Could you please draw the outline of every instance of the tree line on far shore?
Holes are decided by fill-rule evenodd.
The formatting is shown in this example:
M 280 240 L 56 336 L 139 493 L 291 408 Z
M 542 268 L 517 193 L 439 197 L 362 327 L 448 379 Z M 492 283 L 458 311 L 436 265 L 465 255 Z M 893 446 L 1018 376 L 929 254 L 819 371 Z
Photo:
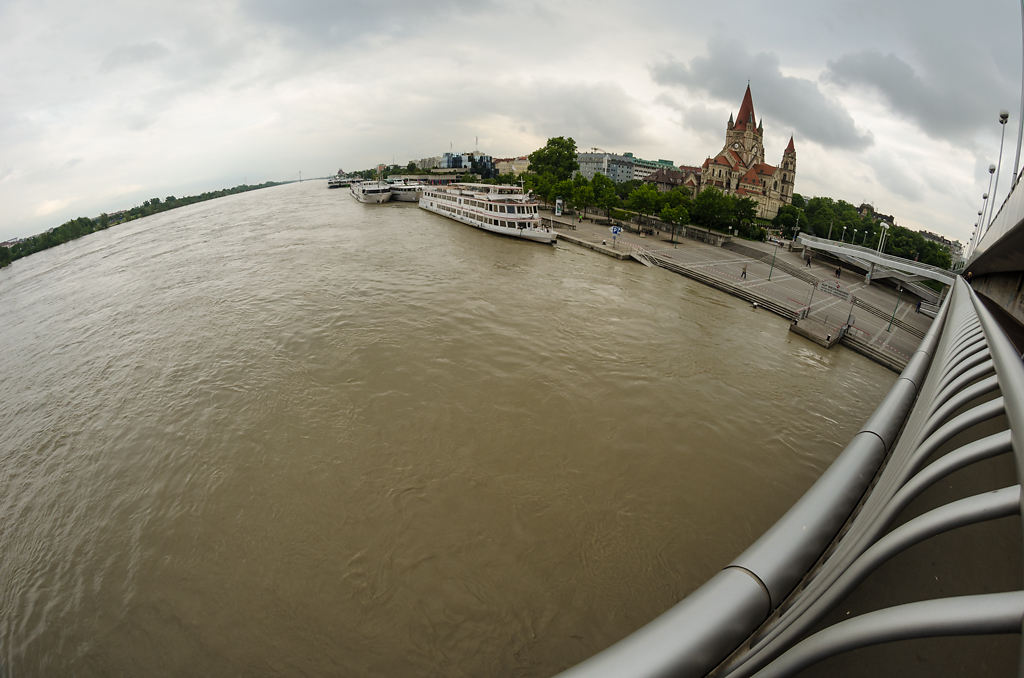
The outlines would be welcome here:
M 549 138 L 546 145 L 530 154 L 530 169 L 521 177 L 525 186 L 546 202 L 551 203 L 560 198 L 567 207 L 578 209 L 585 214 L 590 208 L 600 209 L 609 217 L 630 218 L 629 213 L 616 213 L 624 208 L 642 216 L 653 216 L 672 226 L 689 224 L 713 230 L 736 233 L 742 238 L 764 240 L 770 229 L 787 238 L 794 238 L 797 231 L 844 241 L 876 249 L 883 230 L 879 218 L 844 201 L 825 197 L 806 198 L 794 193 L 792 204 L 783 206 L 772 221 L 756 217 L 756 204 L 753 200 L 724 193 L 713 187 L 707 187 L 694 197 L 689 189 L 675 188 L 666 192 L 658 191 L 653 185 L 636 180 L 616 183 L 603 174 L 597 174 L 589 181 L 579 174 L 575 141 L 570 137 Z M 952 256 L 946 248 L 914 231 L 891 224 L 883 247 L 886 253 L 949 269 Z
M 268 182 L 256 185 L 244 184 L 229 188 L 178 198 L 172 195 L 164 199 L 152 198 L 139 205 L 115 214 L 104 213 L 95 218 L 81 217 L 68 221 L 43 233 L 28 237 L 8 247 L 0 247 L 0 268 L 16 260 L 29 255 L 64 243 L 117 224 L 171 209 L 224 196 L 278 185 L 283 182 Z

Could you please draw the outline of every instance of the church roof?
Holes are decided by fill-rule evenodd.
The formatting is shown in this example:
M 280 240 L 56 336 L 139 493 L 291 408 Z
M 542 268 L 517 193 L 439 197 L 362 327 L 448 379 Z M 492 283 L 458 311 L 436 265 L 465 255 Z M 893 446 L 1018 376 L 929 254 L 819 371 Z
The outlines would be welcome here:
M 795 152 L 794 141 L 793 142 L 793 137 L 791 134 L 791 137 L 787 146 L 784 152 L 785 153 Z
M 736 117 L 735 129 L 742 130 L 747 129 L 748 122 L 753 127 L 756 125 L 754 112 L 749 84 L 748 84 L 738 113 Z
M 686 175 L 682 172 L 677 170 L 672 170 L 665 168 L 660 168 L 646 177 L 644 181 L 648 183 L 675 185 L 681 185 Z

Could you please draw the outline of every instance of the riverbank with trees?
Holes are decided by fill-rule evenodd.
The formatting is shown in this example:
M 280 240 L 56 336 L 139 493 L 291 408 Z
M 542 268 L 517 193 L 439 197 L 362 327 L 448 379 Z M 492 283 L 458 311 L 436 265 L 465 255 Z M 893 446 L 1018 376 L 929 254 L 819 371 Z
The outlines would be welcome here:
M 608 220 L 643 222 L 645 217 L 654 217 L 669 225 L 690 225 L 754 240 L 765 240 L 770 229 L 792 239 L 798 231 L 821 237 L 850 242 L 874 248 L 878 245 L 883 228 L 881 219 L 870 210 L 860 209 L 844 201 L 826 197 L 805 198 L 794 193 L 792 205 L 783 206 L 772 221 L 756 217 L 756 205 L 753 200 L 722 192 L 714 188 L 706 188 L 694 197 L 688 189 L 678 188 L 663 192 L 651 185 L 638 180 L 616 183 L 603 174 L 596 174 L 590 181 L 578 173 L 577 150 L 573 137 L 549 138 L 545 146 L 529 154 L 530 170 L 520 177 L 526 187 L 545 203 L 552 204 L 560 199 L 566 209 L 579 211 L 584 217 L 590 209 L 600 210 Z M 945 247 L 910 229 L 890 224 L 884 247 L 886 253 L 947 269 L 951 266 L 951 254 Z M 513 177 L 507 184 L 519 180 Z
M 79 217 L 39 234 L 27 237 L 7 247 L 0 246 L 0 267 L 4 267 L 16 260 L 37 252 L 50 248 L 109 227 L 145 216 L 195 203 L 244 192 L 278 185 L 289 182 L 268 182 L 256 185 L 245 184 L 191 196 L 177 197 L 171 195 L 163 199 L 152 198 L 134 207 L 111 214 L 105 213 L 93 218 Z

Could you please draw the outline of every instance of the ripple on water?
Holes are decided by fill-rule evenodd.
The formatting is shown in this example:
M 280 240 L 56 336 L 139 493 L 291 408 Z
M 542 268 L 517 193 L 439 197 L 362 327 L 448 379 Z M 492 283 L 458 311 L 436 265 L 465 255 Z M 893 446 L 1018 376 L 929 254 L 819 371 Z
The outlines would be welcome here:
M 301 673 L 368 675 L 550 675 L 613 642 L 671 605 L 737 554 L 811 483 L 894 380 L 887 371 L 843 351 L 824 352 L 789 339 L 785 322 L 681 277 L 624 263 L 569 246 L 543 247 L 489 236 L 408 206 L 368 207 L 309 181 L 196 205 L 124 224 L 0 269 L 0 294 L 7 312 L 1 331 L 0 447 L 0 641 L 7 673 L 34 675 Z

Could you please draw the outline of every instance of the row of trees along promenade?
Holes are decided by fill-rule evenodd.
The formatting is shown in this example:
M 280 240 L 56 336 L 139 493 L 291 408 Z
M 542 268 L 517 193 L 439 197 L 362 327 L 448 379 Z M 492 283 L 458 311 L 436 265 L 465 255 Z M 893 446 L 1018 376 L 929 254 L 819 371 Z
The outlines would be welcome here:
M 94 218 L 80 217 L 66 222 L 45 232 L 23 239 L 9 247 L 0 247 L 0 268 L 18 259 L 124 222 L 183 206 L 229 195 L 274 186 L 284 182 L 268 182 L 256 185 L 241 184 L 237 186 L 185 197 L 168 196 L 164 199 L 152 198 L 135 207 L 113 214 L 104 213 Z
M 598 209 L 606 218 L 643 223 L 644 216 L 656 218 L 673 228 L 679 225 L 692 225 L 720 232 L 735 232 L 739 237 L 754 240 L 765 240 L 769 228 L 787 238 L 793 238 L 798 231 L 825 238 L 829 237 L 877 249 L 883 226 L 871 213 L 861 214 L 853 204 L 827 197 L 806 198 L 794 193 L 792 205 L 783 206 L 773 220 L 757 218 L 754 200 L 724 193 L 714 188 L 705 188 L 695 198 L 689 189 L 677 188 L 664 192 L 639 180 L 616 183 L 603 174 L 596 174 L 590 181 L 578 173 L 576 142 L 572 137 L 549 138 L 545 146 L 531 153 L 529 171 L 519 176 L 501 175 L 484 183 L 517 183 L 521 180 L 526 188 L 548 204 L 561 199 L 566 208 L 578 210 L 585 218 L 589 210 Z M 885 245 L 886 253 L 949 269 L 952 255 L 942 245 L 924 238 L 921 234 L 892 224 Z

